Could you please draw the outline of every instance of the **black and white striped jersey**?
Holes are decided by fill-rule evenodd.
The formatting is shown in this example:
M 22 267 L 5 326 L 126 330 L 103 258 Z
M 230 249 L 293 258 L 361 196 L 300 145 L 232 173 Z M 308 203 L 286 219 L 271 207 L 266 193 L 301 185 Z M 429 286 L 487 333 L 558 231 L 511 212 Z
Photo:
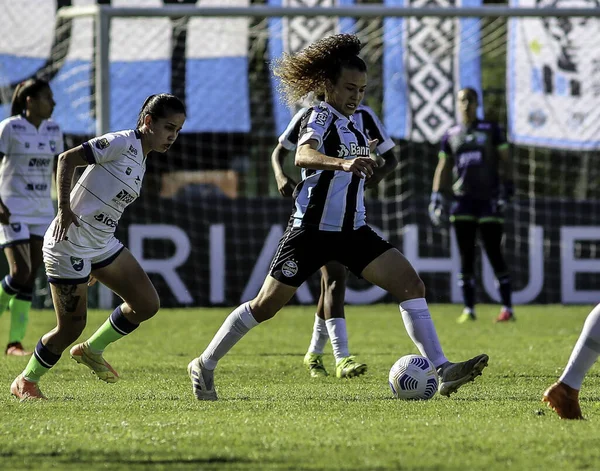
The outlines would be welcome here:
M 293 227 L 303 227 L 312 226 L 324 231 L 340 231 L 353 230 L 365 225 L 364 186 L 364 179 L 356 176 L 350 172 L 327 170 L 317 170 L 302 168 L 302 179 L 295 191 L 295 209 L 292 215 L 291 223 Z M 309 108 L 301 119 L 298 146 L 305 144 L 310 140 L 315 140 L 319 143 L 317 150 L 327 156 L 344 159 L 353 159 L 357 157 L 369 157 L 370 153 L 367 136 L 358 129 L 353 119 L 345 117 L 324 101 L 317 106 Z
M 353 115 L 353 119 L 356 127 L 364 133 L 370 140 L 377 139 L 378 141 L 376 151 L 380 156 L 391 149 L 396 145 L 379 119 L 370 107 L 360 104 Z M 292 119 L 285 130 L 278 139 L 279 143 L 286 149 L 291 151 L 295 149 L 297 146 L 302 116 L 307 112 L 309 108 L 305 107 L 297 112 Z

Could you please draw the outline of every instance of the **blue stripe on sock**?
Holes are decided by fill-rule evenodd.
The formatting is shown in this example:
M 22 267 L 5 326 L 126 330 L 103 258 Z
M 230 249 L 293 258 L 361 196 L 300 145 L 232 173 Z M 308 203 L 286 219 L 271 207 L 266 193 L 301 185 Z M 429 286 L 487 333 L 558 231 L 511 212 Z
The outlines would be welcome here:
M 134 331 L 140 324 L 135 324 L 128 320 L 124 315 L 119 305 L 111 314 L 109 318 L 111 324 L 115 330 L 123 335 L 126 335 Z
M 51 368 L 57 363 L 60 358 L 60 355 L 54 354 L 43 344 L 41 338 L 33 351 L 36 358 L 43 366 L 47 368 Z

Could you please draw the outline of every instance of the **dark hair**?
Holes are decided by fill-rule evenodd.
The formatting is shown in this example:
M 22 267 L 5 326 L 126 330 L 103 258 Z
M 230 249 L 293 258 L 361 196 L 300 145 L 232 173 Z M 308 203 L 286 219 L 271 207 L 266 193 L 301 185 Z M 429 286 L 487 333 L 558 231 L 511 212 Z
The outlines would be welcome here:
M 312 91 L 317 95 L 325 93 L 327 81 L 335 84 L 340 76 L 342 68 L 347 68 L 366 72 L 367 68 L 365 62 L 358 56 L 362 46 L 357 36 L 348 34 L 339 34 L 324 38 L 315 42 L 297 53 L 292 55 L 286 53 L 274 62 L 272 67 L 274 75 L 281 79 L 280 92 L 290 104 L 295 103 Z
M 11 116 L 22 114 L 25 110 L 27 105 L 26 101 L 27 97 L 32 97 L 36 96 L 45 89 L 50 87 L 48 82 L 44 80 L 36 78 L 31 78 L 19 83 L 14 90 L 11 103 Z
M 478 93 L 474 88 L 470 87 L 465 87 L 458 91 L 464 93 L 475 99 L 478 103 L 479 102 L 479 98 Z
M 150 95 L 143 104 L 139 113 L 137 123 L 137 128 L 141 128 L 144 123 L 144 119 L 146 115 L 150 115 L 154 119 L 166 118 L 169 114 L 178 113 L 186 114 L 185 106 L 179 98 L 171 94 L 164 94 Z

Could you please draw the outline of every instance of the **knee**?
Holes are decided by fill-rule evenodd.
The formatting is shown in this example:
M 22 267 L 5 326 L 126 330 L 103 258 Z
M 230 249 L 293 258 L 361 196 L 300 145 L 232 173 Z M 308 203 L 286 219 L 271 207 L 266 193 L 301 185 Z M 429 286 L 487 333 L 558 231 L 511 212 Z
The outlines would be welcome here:
M 27 289 L 29 285 L 33 286 L 32 272 L 28 266 L 23 266 L 21 267 L 16 265 L 11 267 L 10 272 L 11 277 L 14 283 L 23 289 Z
M 263 322 L 270 319 L 274 317 L 281 308 L 281 307 L 272 301 L 266 298 L 261 298 L 257 297 L 250 301 L 250 308 L 253 316 L 258 323 Z
M 133 311 L 145 320 L 152 318 L 159 311 L 160 307 L 160 298 L 156 295 L 145 300 L 136 303 L 134 307 L 132 305 Z
M 424 298 L 426 294 L 426 289 L 424 283 L 418 275 L 415 275 L 412 279 L 407 282 L 404 287 L 404 297 L 401 301 L 407 300 L 409 299 Z

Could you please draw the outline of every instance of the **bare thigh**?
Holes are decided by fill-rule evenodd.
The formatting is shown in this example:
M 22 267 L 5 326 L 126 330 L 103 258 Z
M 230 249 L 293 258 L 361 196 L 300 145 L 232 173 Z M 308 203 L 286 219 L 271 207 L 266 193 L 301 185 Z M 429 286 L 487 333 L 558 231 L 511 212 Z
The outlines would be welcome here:
M 124 300 L 126 304 L 121 308 L 128 319 L 135 323 L 143 322 L 156 314 L 160 306 L 158 294 L 148 276 L 139 263 L 127 248 L 124 248 L 115 260 L 110 265 L 91 271 L 93 276 Z
M 424 284 L 415 270 L 410 263 L 397 249 L 393 248 L 385 252 L 367 265 L 361 274 L 363 278 L 387 291 L 400 302 L 425 296 L 425 289 Z
M 21 287 L 26 287 L 31 271 L 31 250 L 29 242 L 24 242 L 11 246 L 5 247 L 4 251 L 9 267 L 10 275 L 14 282 Z

